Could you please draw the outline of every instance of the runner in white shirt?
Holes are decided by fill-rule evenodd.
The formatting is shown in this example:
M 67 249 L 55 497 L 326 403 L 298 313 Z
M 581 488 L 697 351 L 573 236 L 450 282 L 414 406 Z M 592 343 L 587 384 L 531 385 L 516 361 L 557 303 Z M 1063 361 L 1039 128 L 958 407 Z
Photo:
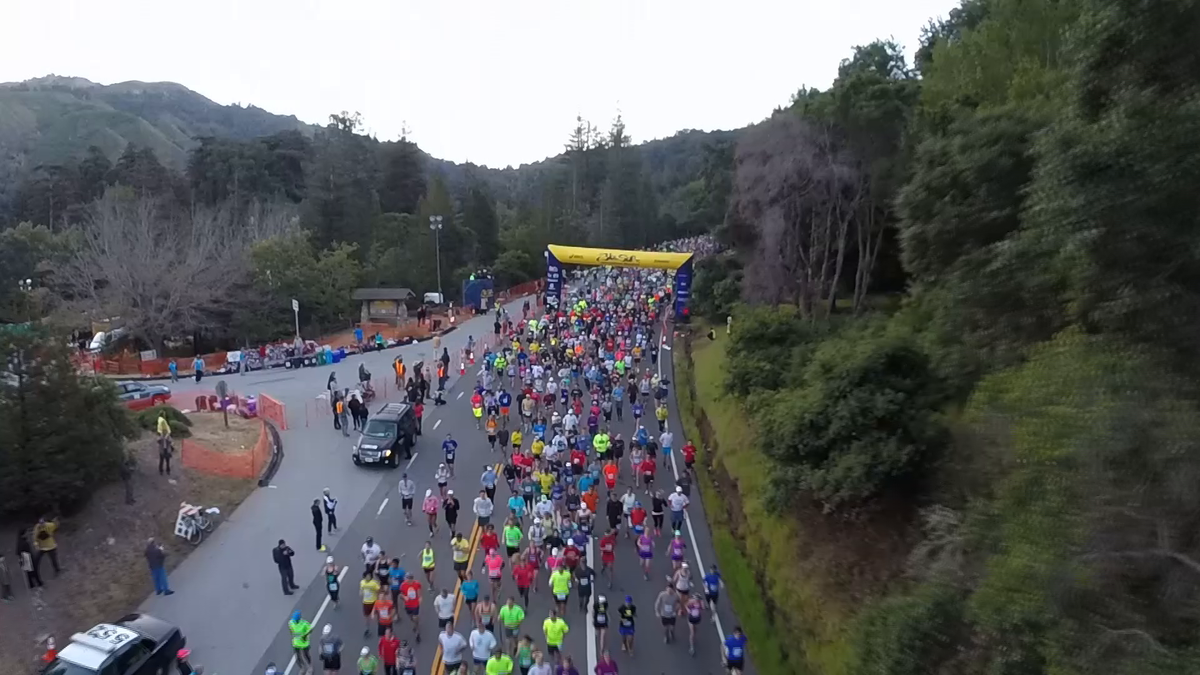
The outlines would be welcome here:
M 367 537 L 361 549 L 362 559 L 367 566 L 372 566 L 378 561 L 382 554 L 382 550 L 380 546 L 374 542 L 373 537 Z
M 626 523 L 626 527 L 631 529 L 632 525 L 630 519 L 630 514 L 636 503 L 637 499 L 632 487 L 627 487 L 627 490 L 625 494 L 621 496 L 621 500 L 622 508 Z
M 402 500 L 402 507 L 405 517 L 407 525 L 412 526 L 412 511 L 415 494 L 417 489 L 414 481 L 409 478 L 407 472 L 402 476 L 398 484 L 398 491 Z
M 447 623 L 444 631 L 439 634 L 439 642 L 442 648 L 443 655 L 442 659 L 447 675 L 455 675 L 460 673 L 464 653 L 468 646 L 466 639 L 460 634 L 454 631 L 452 623 Z
M 453 622 L 456 603 L 456 596 L 450 594 L 448 590 L 443 588 L 438 596 L 435 597 L 434 602 L 435 611 L 438 617 L 439 629 L 444 629 L 447 624 L 452 624 Z
M 491 656 L 496 647 L 496 640 L 493 634 L 485 629 L 482 625 L 479 625 L 470 633 L 469 642 L 472 652 L 473 659 L 478 670 L 481 669 Z

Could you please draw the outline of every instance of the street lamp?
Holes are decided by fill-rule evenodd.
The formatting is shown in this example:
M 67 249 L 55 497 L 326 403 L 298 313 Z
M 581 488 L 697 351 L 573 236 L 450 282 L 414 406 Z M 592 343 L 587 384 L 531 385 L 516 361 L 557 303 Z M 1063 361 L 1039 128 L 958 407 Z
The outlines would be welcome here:
M 432 215 L 429 217 L 430 225 L 430 229 L 435 233 L 435 249 L 437 270 L 438 288 L 439 298 L 442 303 L 446 301 L 443 292 L 440 265 L 440 232 L 443 228 L 443 216 L 439 215 Z

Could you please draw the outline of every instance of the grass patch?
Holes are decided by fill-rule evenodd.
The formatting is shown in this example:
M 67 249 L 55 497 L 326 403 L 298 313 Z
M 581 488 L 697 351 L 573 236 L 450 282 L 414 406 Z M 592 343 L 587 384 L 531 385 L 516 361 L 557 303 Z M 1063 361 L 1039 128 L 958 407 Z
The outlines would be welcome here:
M 682 348 L 673 352 L 679 385 L 676 389 L 687 436 L 702 438 L 700 418 L 705 418 L 712 431 L 698 465 L 704 485 L 718 485 L 718 490 L 703 490 L 706 511 L 713 520 L 714 544 L 721 569 L 726 572 L 729 595 L 754 645 L 753 657 L 757 670 L 765 675 L 803 674 L 842 675 L 849 666 L 850 649 L 844 638 L 850 609 L 842 602 L 827 573 L 838 566 L 833 550 L 838 541 L 824 541 L 806 530 L 798 514 L 781 514 L 766 508 L 764 495 L 773 464 L 760 450 L 746 414 L 737 403 L 723 393 L 726 333 L 719 328 L 715 342 L 698 336 L 692 343 L 691 363 Z M 772 599 L 777 610 L 773 618 L 761 609 L 763 596 Z M 736 495 L 725 494 L 721 474 L 725 474 Z M 708 327 L 696 326 L 692 335 L 703 336 Z M 694 395 L 687 382 L 695 382 Z
M 250 420 L 234 415 L 228 415 L 228 429 L 224 424 L 222 413 L 205 413 L 199 412 L 190 414 L 191 425 L 191 439 L 198 442 L 215 451 L 227 453 L 251 452 L 259 439 L 262 428 L 261 422 L 256 419 Z

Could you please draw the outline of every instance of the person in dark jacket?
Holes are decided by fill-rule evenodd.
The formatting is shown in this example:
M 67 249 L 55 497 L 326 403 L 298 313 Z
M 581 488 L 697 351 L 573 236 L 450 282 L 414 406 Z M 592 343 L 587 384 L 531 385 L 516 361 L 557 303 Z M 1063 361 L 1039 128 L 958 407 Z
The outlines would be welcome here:
M 294 591 L 300 588 L 294 581 L 294 572 L 292 564 L 292 558 L 294 555 L 294 550 L 286 544 L 285 540 L 279 539 L 277 547 L 273 549 L 273 559 L 278 568 L 281 580 L 281 586 L 285 595 L 292 595 Z
M 321 505 L 319 499 L 314 499 L 311 508 L 312 520 L 315 531 L 315 543 L 317 552 L 326 550 L 322 543 L 323 525 L 323 514 Z
M 166 554 L 163 546 L 152 537 L 148 541 L 144 553 L 153 581 L 156 595 L 173 595 L 174 591 L 169 588 L 167 573 L 165 569 L 165 560 Z

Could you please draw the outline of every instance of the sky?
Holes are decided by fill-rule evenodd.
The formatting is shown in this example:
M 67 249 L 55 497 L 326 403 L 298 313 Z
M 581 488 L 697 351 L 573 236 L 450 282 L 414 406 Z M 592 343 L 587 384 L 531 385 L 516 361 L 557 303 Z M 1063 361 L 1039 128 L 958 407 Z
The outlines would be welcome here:
M 178 82 L 221 104 L 249 104 L 323 125 L 335 111 L 360 111 L 368 131 L 385 141 L 398 138 L 404 131 L 434 157 L 497 167 L 534 162 L 561 152 L 578 115 L 606 129 L 619 111 L 634 142 L 670 136 L 682 129 L 732 129 L 762 120 L 803 85 L 827 88 L 852 46 L 891 36 L 912 53 L 926 20 L 949 12 L 955 0 L 491 0 L 235 0 L 178 3 L 159 0 L 1 0 L 0 83 L 50 75 L 83 77 L 104 85 L 129 80 Z

